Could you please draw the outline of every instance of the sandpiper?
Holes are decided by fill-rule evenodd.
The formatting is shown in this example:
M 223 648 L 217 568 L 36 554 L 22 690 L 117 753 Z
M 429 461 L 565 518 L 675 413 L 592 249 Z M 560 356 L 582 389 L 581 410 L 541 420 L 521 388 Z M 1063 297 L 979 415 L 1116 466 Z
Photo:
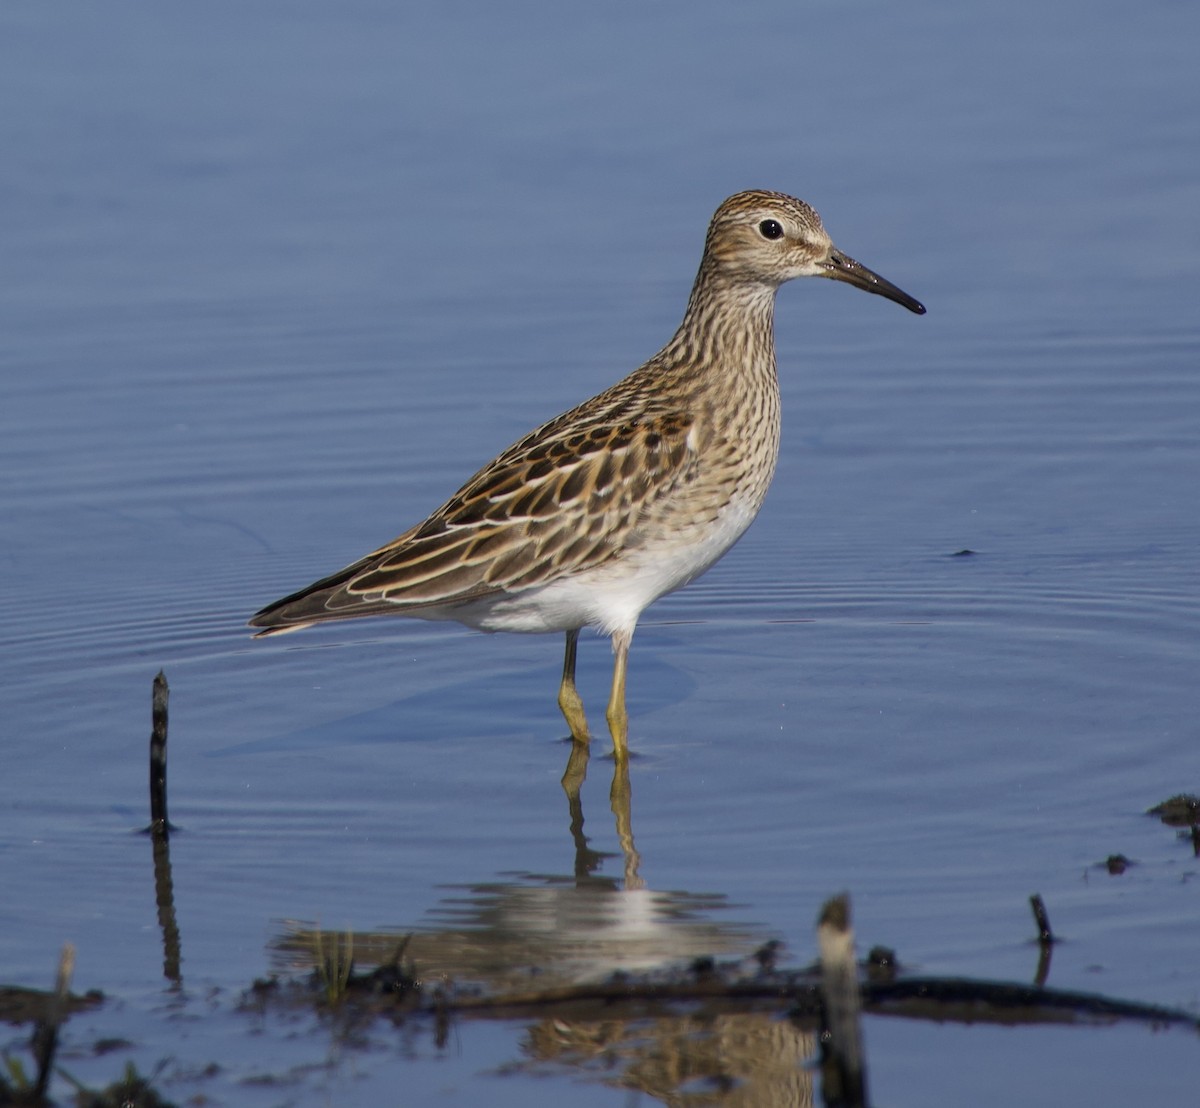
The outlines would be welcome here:
M 632 635 L 642 611 L 656 599 L 692 581 L 716 562 L 743 534 L 760 509 L 776 466 L 780 412 L 773 334 L 775 291 L 792 278 L 815 276 L 840 280 L 924 315 L 923 304 L 835 248 L 814 208 L 778 192 L 751 190 L 727 198 L 715 212 L 682 324 L 663 349 L 615 385 L 532 431 L 487 464 L 429 518 L 345 568 L 260 610 L 249 622 L 265 636 L 330 621 L 380 615 L 453 620 L 484 631 L 565 632 L 565 655 L 558 702 L 575 741 L 587 743 L 589 734 L 582 701 L 574 683 L 579 630 L 590 626 L 611 637 L 615 660 L 606 717 L 619 761 L 627 755 L 626 669 Z

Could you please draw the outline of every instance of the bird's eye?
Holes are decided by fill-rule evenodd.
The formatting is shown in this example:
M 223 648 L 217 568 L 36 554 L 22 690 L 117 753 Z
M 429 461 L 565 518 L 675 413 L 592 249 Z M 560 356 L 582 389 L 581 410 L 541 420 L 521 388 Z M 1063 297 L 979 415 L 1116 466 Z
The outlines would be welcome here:
M 763 237 L 770 240 L 776 240 L 783 236 L 784 231 L 780 223 L 773 219 L 768 219 L 763 221 L 759 224 L 758 228 Z

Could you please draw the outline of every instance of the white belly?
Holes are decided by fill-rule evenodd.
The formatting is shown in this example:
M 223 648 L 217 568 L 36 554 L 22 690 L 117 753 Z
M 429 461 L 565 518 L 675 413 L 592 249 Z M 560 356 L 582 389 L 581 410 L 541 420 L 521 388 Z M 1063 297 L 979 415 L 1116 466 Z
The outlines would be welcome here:
M 642 611 L 656 599 L 681 587 L 707 570 L 741 537 L 757 513 L 757 506 L 730 504 L 713 523 L 695 529 L 696 535 L 678 534 L 663 540 L 630 549 L 600 568 L 571 577 L 565 577 L 544 586 L 428 613 L 428 617 L 453 619 L 484 631 L 549 632 L 592 626 L 607 634 L 633 629 Z

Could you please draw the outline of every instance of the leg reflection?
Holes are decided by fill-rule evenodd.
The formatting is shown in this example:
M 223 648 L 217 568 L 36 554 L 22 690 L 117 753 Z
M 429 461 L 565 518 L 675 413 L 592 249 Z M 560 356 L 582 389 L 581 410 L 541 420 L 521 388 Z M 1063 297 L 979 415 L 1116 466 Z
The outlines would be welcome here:
M 560 782 L 568 800 L 571 833 L 575 848 L 575 877 L 580 879 L 594 873 L 600 866 L 606 854 L 588 848 L 588 840 L 584 832 L 584 820 L 581 791 L 586 775 L 589 759 L 589 745 L 573 741 L 567 766 Z M 628 890 L 645 888 L 645 883 L 639 872 L 641 858 L 636 849 L 632 830 L 631 795 L 628 758 L 618 757 L 615 761 L 610 796 L 611 809 L 615 818 L 616 832 L 624 863 L 624 888 Z
M 644 888 L 645 884 L 639 873 L 640 857 L 634 844 L 631 815 L 631 793 L 628 758 L 618 756 L 615 761 L 613 778 L 610 793 L 610 802 L 615 819 L 617 836 L 624 859 L 624 888 L 628 890 Z
M 581 789 L 585 779 L 589 758 L 589 744 L 575 740 L 561 783 L 568 800 L 571 834 L 575 849 L 574 873 L 577 883 L 599 870 L 604 857 L 603 853 L 588 848 L 588 840 L 584 832 L 584 819 L 581 797 Z

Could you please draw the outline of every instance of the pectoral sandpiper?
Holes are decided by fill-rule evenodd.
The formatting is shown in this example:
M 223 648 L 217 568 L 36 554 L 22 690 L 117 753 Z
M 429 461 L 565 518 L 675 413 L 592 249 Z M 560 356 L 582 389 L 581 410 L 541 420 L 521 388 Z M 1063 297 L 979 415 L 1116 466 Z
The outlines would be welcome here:
M 919 315 L 926 311 L 919 302 L 835 248 L 813 208 L 785 194 L 755 190 L 736 194 L 722 203 L 711 220 L 701 263 L 680 327 L 662 350 L 617 384 L 534 430 L 486 465 L 430 517 L 350 566 L 264 608 L 249 622 L 264 636 L 329 621 L 381 615 L 454 620 L 485 631 L 566 632 L 565 656 L 558 701 L 575 741 L 588 742 L 589 732 L 575 677 L 577 639 L 585 626 L 611 636 L 615 660 L 607 717 L 618 760 L 627 752 L 626 668 L 631 639 L 641 612 L 656 599 L 689 583 L 716 562 L 746 530 L 762 504 L 776 464 L 780 423 L 773 331 L 774 294 L 782 283 L 805 275 L 831 278 L 889 298 Z

